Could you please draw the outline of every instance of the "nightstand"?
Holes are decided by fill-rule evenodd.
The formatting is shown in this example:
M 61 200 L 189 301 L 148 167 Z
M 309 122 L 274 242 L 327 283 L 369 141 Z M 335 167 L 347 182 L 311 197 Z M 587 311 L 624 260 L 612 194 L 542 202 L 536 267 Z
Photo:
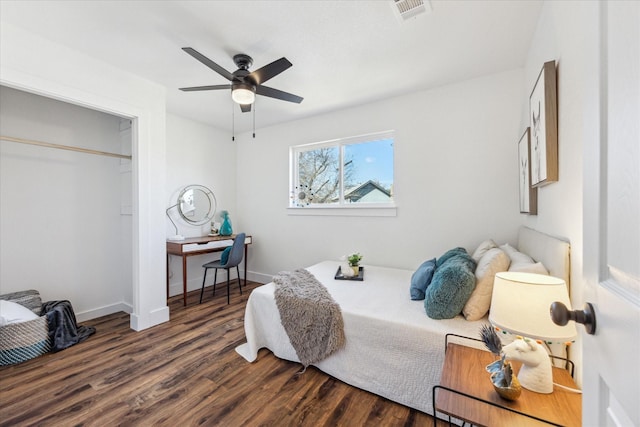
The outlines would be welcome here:
M 509 401 L 501 398 L 494 390 L 485 366 L 496 360 L 496 356 L 489 352 L 453 343 L 448 343 L 440 385 L 433 387 L 434 407 L 436 411 L 478 426 L 500 427 L 557 425 L 562 426 L 581 426 L 581 394 L 562 389 L 556 386 L 552 394 L 539 394 L 522 388 L 522 393 L 516 401 Z M 553 382 L 572 388 L 578 388 L 567 370 L 553 367 Z M 519 370 L 521 364 L 513 363 L 515 373 Z

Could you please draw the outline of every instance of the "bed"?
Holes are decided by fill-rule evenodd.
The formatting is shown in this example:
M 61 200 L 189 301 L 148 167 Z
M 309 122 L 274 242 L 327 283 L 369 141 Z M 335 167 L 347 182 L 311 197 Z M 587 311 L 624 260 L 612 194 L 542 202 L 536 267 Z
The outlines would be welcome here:
M 338 261 L 324 261 L 307 268 L 327 289 L 342 311 L 346 341 L 345 347 L 313 365 L 324 372 L 346 383 L 432 415 L 431 392 L 433 386 L 439 383 L 444 356 L 445 335 L 450 333 L 477 338 L 480 326 L 488 323 L 486 316 L 476 321 L 467 321 L 461 314 L 452 319 L 434 320 L 426 316 L 423 301 L 409 300 L 409 284 L 414 271 L 365 265 L 365 278 L 364 282 L 335 280 Z M 267 348 L 278 358 L 300 362 L 282 325 L 274 297 L 275 283 L 269 283 L 253 290 L 248 301 L 245 314 L 245 330 L 247 341 L 235 350 L 250 363 L 256 360 L 259 348 Z M 518 233 L 518 250 L 528 254 L 536 261 L 542 262 L 551 275 L 562 278 L 569 284 L 569 242 L 522 226 Z

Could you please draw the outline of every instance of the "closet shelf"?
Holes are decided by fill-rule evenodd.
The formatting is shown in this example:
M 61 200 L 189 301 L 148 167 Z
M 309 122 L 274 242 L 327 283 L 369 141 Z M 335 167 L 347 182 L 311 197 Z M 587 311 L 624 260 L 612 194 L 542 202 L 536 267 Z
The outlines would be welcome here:
M 51 148 L 60 149 L 79 152 L 90 154 L 100 155 L 119 158 L 131 160 L 133 156 L 90 149 L 78 147 L 64 145 L 45 142 L 12 137 L 6 136 L 0 136 L 1 140 L 20 143 L 25 144 L 41 146 Z

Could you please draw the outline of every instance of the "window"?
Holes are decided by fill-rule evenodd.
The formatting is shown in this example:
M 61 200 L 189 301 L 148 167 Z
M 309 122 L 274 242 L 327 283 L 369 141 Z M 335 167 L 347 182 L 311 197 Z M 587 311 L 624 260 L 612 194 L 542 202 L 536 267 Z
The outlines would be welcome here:
M 291 158 L 290 207 L 294 209 L 299 208 L 313 209 L 350 208 L 385 208 L 394 207 L 393 193 L 394 136 L 392 131 L 385 132 L 291 147 Z

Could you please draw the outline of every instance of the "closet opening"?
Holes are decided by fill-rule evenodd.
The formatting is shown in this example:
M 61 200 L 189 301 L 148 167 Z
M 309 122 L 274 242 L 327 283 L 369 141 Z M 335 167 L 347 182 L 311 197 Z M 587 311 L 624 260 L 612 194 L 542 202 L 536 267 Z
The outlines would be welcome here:
M 45 299 L 67 299 L 71 301 L 79 321 L 90 319 L 119 311 L 134 312 L 134 225 L 133 210 L 134 185 L 132 156 L 133 146 L 132 120 L 127 118 L 5 86 L 0 86 L 0 232 L 0 293 L 36 288 Z

